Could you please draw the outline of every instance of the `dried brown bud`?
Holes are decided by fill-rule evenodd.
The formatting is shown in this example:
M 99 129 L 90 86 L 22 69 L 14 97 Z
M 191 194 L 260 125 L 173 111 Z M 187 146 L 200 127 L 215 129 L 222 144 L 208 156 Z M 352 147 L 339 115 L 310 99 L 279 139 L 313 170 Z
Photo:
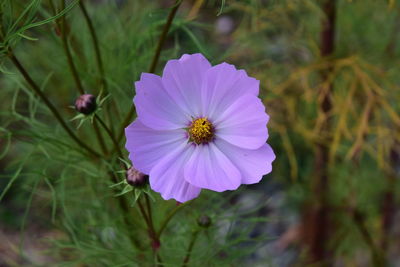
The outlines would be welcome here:
M 202 227 L 207 228 L 210 226 L 211 226 L 212 222 L 210 217 L 206 215 L 201 215 L 197 220 L 198 225 Z
M 96 98 L 94 95 L 88 94 L 82 94 L 84 95 L 80 95 L 75 102 L 75 107 L 77 111 L 86 115 L 90 114 L 95 111 L 96 107 L 97 107 Z
M 131 185 L 132 186 L 138 187 L 146 185 L 148 181 L 148 175 L 146 175 L 137 170 L 133 167 L 132 167 L 127 170 L 126 177 L 127 183 Z

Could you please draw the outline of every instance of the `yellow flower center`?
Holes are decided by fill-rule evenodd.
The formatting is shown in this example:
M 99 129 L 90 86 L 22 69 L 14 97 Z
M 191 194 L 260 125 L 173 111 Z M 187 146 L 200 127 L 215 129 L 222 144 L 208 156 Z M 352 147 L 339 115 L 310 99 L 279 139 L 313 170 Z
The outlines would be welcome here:
M 189 136 L 191 141 L 197 144 L 200 144 L 207 143 L 213 139 L 214 135 L 214 130 L 213 126 L 209 121 L 208 119 L 204 117 L 205 118 L 199 118 L 194 120 L 188 129 Z

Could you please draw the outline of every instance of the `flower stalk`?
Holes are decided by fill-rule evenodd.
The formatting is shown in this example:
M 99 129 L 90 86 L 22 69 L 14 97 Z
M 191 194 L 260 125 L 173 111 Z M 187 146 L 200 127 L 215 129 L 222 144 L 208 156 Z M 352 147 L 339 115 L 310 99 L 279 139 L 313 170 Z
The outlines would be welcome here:
M 105 93 L 107 93 L 107 83 L 105 78 L 105 74 L 104 70 L 103 63 L 99 46 L 99 43 L 96 32 L 94 28 L 93 23 L 87 11 L 87 9 L 85 5 L 84 0 L 80 0 L 82 1 L 79 1 L 79 7 L 81 10 L 85 20 L 88 26 L 91 38 L 93 43 L 93 48 L 94 46 L 96 60 L 100 74 L 101 79 L 101 83 Z
M 202 229 L 196 229 L 192 234 L 188 248 L 187 252 L 182 264 L 182 267 L 187 267 L 191 256 L 194 245 L 197 239 L 198 235 L 201 230 Z
M 190 204 L 193 200 L 192 201 L 188 201 L 184 203 L 180 204 L 173 209 L 165 218 L 161 224 L 161 226 L 158 232 L 157 231 L 157 236 L 160 237 L 168 224 L 170 221 L 176 214 L 179 211 Z
M 161 53 L 161 50 L 165 42 L 166 38 L 171 26 L 177 12 L 182 2 L 182 0 L 177 0 L 175 4 L 171 9 L 166 22 L 163 29 L 157 45 L 155 53 L 153 57 L 152 62 L 149 69 L 149 73 L 154 73 Z M 123 121 L 122 126 L 119 132 L 117 139 L 118 143 L 120 142 L 124 134 L 124 130 L 125 128 L 132 119 L 133 116 L 135 112 L 135 108 L 132 106 L 128 113 Z
M 79 146 L 83 148 L 92 155 L 97 158 L 102 156 L 97 152 L 81 141 L 69 127 L 60 114 L 45 94 L 41 91 L 39 87 L 34 81 L 25 69 L 18 59 L 13 53 L 11 49 L 9 48 L 8 56 L 13 63 L 36 94 L 37 94 L 50 110 L 56 119 L 58 120 L 62 127 L 67 133 Z
M 114 135 L 111 130 L 100 117 L 96 114 L 94 116 L 95 120 L 97 120 L 109 136 L 112 141 L 116 151 L 117 152 L 119 157 L 122 158 L 123 158 L 123 154 Z
M 140 212 L 145 221 L 147 227 L 148 233 L 150 240 L 152 249 L 157 260 L 157 266 L 163 266 L 163 262 L 160 255 L 159 256 L 158 250 L 161 244 L 160 245 L 160 240 L 155 230 L 153 221 L 152 217 L 151 208 L 148 196 L 147 197 L 147 193 L 145 196 L 145 201 L 146 205 L 147 213 L 140 199 L 137 201 L 139 209 Z
M 80 94 L 84 94 L 85 92 L 78 74 L 78 72 L 74 63 L 71 51 L 68 43 L 67 32 L 66 20 L 65 15 L 60 18 L 60 19 L 58 23 L 57 23 L 61 31 L 61 37 L 65 53 L 67 57 L 68 64 L 78 90 Z M 65 0 L 61 0 L 61 7 L 63 11 L 65 8 Z

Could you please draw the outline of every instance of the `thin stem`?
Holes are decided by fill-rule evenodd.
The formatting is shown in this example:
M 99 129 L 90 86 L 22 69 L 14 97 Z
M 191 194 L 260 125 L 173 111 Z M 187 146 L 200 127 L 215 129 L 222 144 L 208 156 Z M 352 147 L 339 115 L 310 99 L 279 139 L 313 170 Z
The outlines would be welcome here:
M 149 69 L 149 73 L 154 73 L 161 53 L 161 50 L 165 42 L 166 38 L 176 14 L 182 2 L 182 0 L 177 0 L 175 4 L 170 11 L 166 23 L 164 27 L 157 45 L 155 53 L 153 57 L 151 65 Z M 135 108 L 133 105 L 130 110 L 126 116 L 122 124 L 122 126 L 117 137 L 117 141 L 120 142 L 122 138 L 124 133 L 124 129 L 129 122 L 131 121 L 133 116 L 135 112 Z
M 57 25 L 61 30 L 61 37 L 65 54 L 66 54 L 69 67 L 75 82 L 77 88 L 81 95 L 85 93 L 85 92 L 80 79 L 78 72 L 74 63 L 73 57 L 69 46 L 67 34 L 67 21 L 64 15 L 61 19 L 56 21 Z M 93 125 L 95 131 L 96 137 L 100 145 L 101 149 L 104 154 L 107 154 L 107 149 L 103 137 L 100 132 L 98 126 L 95 121 Z M 50 0 L 51 6 L 55 14 L 56 11 L 52 0 Z M 62 9 L 65 9 L 65 1 L 61 0 Z
M 120 158 L 123 158 L 123 156 L 122 152 L 119 147 L 118 143 L 110 129 L 100 117 L 96 114 L 93 116 L 99 121 L 100 125 L 104 128 L 111 139 Z
M 138 202 L 139 209 L 145 221 L 147 226 L 148 226 L 150 232 L 150 226 L 149 228 L 150 223 L 148 217 L 142 204 L 140 201 L 140 199 L 138 199 L 137 204 Z
M 60 22 L 57 24 L 60 26 L 61 30 L 61 36 L 63 44 L 64 49 L 67 57 L 68 64 L 70 68 L 72 74 L 77 88 L 81 94 L 84 94 L 85 92 L 79 77 L 78 72 L 74 63 L 71 52 L 69 46 L 67 36 L 67 31 L 65 15 L 60 18 Z M 65 0 L 61 0 L 61 3 L 62 9 L 65 9 Z
M 150 224 L 151 227 L 153 232 L 154 233 L 156 238 L 158 239 L 156 234 L 152 216 L 151 204 L 149 198 L 147 194 L 145 194 L 145 200 L 146 202 L 147 212 Z
M 169 222 L 175 215 L 175 214 L 190 203 L 193 201 L 189 201 L 175 207 L 166 217 L 162 223 L 160 228 L 158 232 L 157 231 L 157 236 L 159 239 L 161 235 L 165 229 Z
M 107 79 L 106 81 L 104 67 L 102 59 L 101 52 L 97 35 L 92 21 L 90 17 L 84 2 L 86 0 L 82 0 L 79 2 L 79 6 L 82 12 L 90 33 L 95 53 L 96 60 L 100 74 L 100 82 L 102 86 L 102 91 L 103 89 L 106 94 L 108 92 Z M 115 114 L 118 119 L 120 120 L 120 112 L 115 102 L 112 103 L 114 104 L 110 107 L 113 108 Z M 111 132 L 114 134 L 114 128 L 112 124 L 110 127 Z M 108 112 L 107 115 L 107 120 L 110 121 L 110 117 Z
M 96 135 L 102 151 L 104 155 L 105 154 L 109 153 L 107 151 L 107 150 L 106 146 L 104 142 L 103 136 L 102 136 L 98 126 L 97 121 L 93 121 L 93 126 L 95 130 Z
M 157 260 L 157 266 L 163 266 L 163 262 L 161 258 L 161 257 L 157 251 L 159 247 L 160 243 L 159 239 L 156 234 L 153 223 L 151 215 L 151 209 L 149 205 L 149 201 L 147 195 L 146 196 L 146 200 L 148 213 L 147 215 L 145 209 L 143 206 L 139 198 L 137 202 L 138 203 L 139 209 L 146 223 L 148 229 L 149 237 L 152 243 L 151 245 L 153 249 L 153 251 Z
M 168 16 L 166 24 L 165 24 L 158 43 L 149 71 L 150 73 L 154 73 L 155 70 L 161 53 L 161 50 L 165 42 L 166 38 L 167 35 L 172 24 L 174 18 L 182 2 L 182 0 L 177 0 L 175 4 L 171 10 Z
M 56 118 L 67 133 L 76 143 L 86 150 L 91 154 L 96 157 L 101 157 L 101 155 L 88 146 L 79 139 L 72 131 L 68 126 L 60 114 L 54 106 L 50 101 L 40 89 L 39 87 L 30 76 L 14 54 L 10 48 L 9 49 L 8 56 L 27 82 L 31 87 L 34 91 L 37 94 L 50 110 L 54 116 Z
M 98 40 L 97 35 L 95 30 L 91 19 L 87 11 L 86 7 L 84 3 L 84 0 L 79 1 L 79 6 L 82 12 L 89 29 L 95 52 L 96 59 L 101 78 L 101 82 L 103 86 L 105 92 L 107 92 L 107 85 L 105 77 L 104 69 Z
M 191 256 L 194 245 L 197 239 L 198 235 L 200 231 L 200 229 L 196 229 L 192 234 L 188 249 L 185 257 L 182 264 L 182 267 L 184 267 L 188 266 L 189 261 Z
M 118 202 L 120 207 L 122 211 L 123 218 L 125 225 L 129 226 L 131 223 L 127 215 L 131 214 L 130 213 L 129 205 L 127 202 L 126 198 L 120 197 L 118 197 Z M 141 248 L 141 244 L 136 238 L 132 230 L 129 230 L 128 233 L 129 238 L 131 241 L 134 247 Z M 108 173 L 111 179 L 114 183 L 118 183 L 118 179 L 115 174 L 111 169 Z

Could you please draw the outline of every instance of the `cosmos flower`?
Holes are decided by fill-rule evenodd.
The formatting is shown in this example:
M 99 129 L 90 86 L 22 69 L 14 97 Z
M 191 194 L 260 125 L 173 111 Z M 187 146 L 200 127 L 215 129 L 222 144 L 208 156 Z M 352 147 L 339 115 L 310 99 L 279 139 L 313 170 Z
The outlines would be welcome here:
M 270 146 L 266 143 L 268 136 L 267 125 L 269 118 L 259 97 L 259 81 L 248 76 L 244 70 L 238 70 L 232 65 L 225 63 L 213 66 L 201 54 L 185 55 L 178 60 L 169 60 L 164 69 L 162 77 L 144 72 L 139 81 L 135 83 L 136 91 L 134 102 L 138 116 L 136 120 L 125 129 L 127 142 L 125 147 L 129 152 L 129 157 L 133 164 L 139 171 L 149 175 L 151 188 L 160 193 L 164 199 L 174 199 L 182 203 L 197 197 L 202 188 L 220 192 L 227 190 L 235 190 L 242 184 L 258 183 L 264 175 L 272 171 L 271 163 L 276 158 Z

